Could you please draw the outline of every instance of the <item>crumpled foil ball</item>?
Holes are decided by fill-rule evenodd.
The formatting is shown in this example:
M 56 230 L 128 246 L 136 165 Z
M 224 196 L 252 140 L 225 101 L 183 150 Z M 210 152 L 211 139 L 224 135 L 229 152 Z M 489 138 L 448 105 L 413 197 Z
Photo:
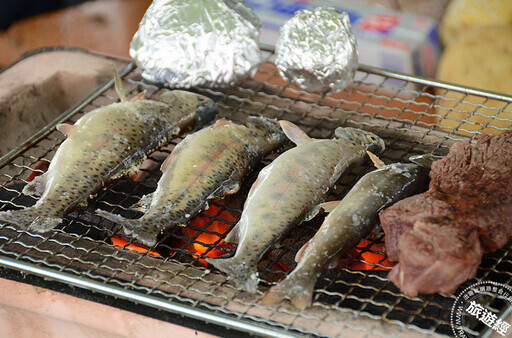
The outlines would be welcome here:
M 189 88 L 193 86 L 218 87 L 226 87 L 245 80 L 254 74 L 263 60 L 259 46 L 259 38 L 260 20 L 245 1 L 231 0 L 155 0 L 146 12 L 130 45 L 130 54 L 142 72 L 143 78 L 151 82 L 162 83 L 173 88 Z
M 353 81 L 358 65 L 357 41 L 350 24 L 348 14 L 329 7 L 319 7 L 312 10 L 300 10 L 282 26 L 276 48 L 276 65 L 282 77 L 301 88 L 312 92 L 331 93 L 340 91 Z

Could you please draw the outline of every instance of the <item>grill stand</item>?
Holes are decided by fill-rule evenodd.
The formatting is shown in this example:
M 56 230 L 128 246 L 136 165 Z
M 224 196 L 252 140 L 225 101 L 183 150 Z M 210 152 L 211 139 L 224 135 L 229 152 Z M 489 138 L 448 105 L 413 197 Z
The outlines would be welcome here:
M 162 260 L 113 246 L 108 239 L 119 230 L 98 219 L 87 209 L 81 209 L 68 216 L 64 225 L 44 236 L 34 234 L 6 225 L 0 228 L 0 265 L 8 268 L 98 293 L 159 309 L 167 313 L 180 314 L 190 319 L 212 323 L 222 327 L 260 335 L 343 335 L 416 336 L 450 334 L 451 330 L 444 311 L 453 304 L 455 296 L 439 295 L 408 297 L 402 294 L 387 281 L 386 274 L 378 271 L 354 271 L 344 268 L 336 272 L 324 274 L 319 283 L 322 287 L 318 289 L 313 307 L 299 313 L 285 303 L 275 308 L 258 304 L 262 291 L 254 298 L 238 290 L 220 273 L 199 267 L 179 252 Z M 258 114 L 279 118 L 285 118 L 297 123 L 314 137 L 330 137 L 334 128 L 339 125 L 359 127 L 376 132 L 385 139 L 388 149 L 382 157 L 388 161 L 404 160 L 408 155 L 429 151 L 443 154 L 454 141 L 474 138 L 479 134 L 461 135 L 458 129 L 439 131 L 437 119 L 442 117 L 435 112 L 442 98 L 433 93 L 433 89 L 446 91 L 453 90 L 503 101 L 507 104 L 500 111 L 509 113 L 512 98 L 494 93 L 488 93 L 364 66 L 360 68 L 354 85 L 342 93 L 327 97 L 306 93 L 282 81 L 271 64 L 267 62 L 254 79 L 242 87 L 223 90 L 195 89 L 218 100 L 222 116 L 241 121 L 248 115 Z M 64 121 L 72 123 L 89 110 L 116 101 L 111 80 L 49 124 L 21 146 L 0 159 L 0 182 L 10 197 L 2 200 L 2 208 L 23 206 L 23 197 L 11 184 L 24 181 L 42 159 L 49 160 L 62 140 L 54 132 L 54 125 Z M 486 257 L 476 280 L 488 278 L 509 283 L 512 276 L 503 265 L 512 264 L 510 246 Z M 140 198 L 139 186 L 124 190 L 116 187 L 102 190 L 92 204 L 106 208 L 124 208 L 123 203 L 134 197 Z M 130 97 L 142 90 L 143 85 L 136 69 L 130 63 L 122 73 Z M 268 278 L 263 285 L 270 285 L 281 278 L 285 272 L 276 270 L 276 261 L 267 258 L 264 269 Z M 340 196 L 369 168 L 363 168 L 342 180 L 333 195 Z M 314 224 L 308 224 L 301 236 L 310 236 L 314 231 Z M 114 204 L 107 198 L 108 194 L 120 196 L 121 201 Z M 297 248 L 296 243 L 280 256 L 285 258 Z M 149 96 L 157 94 L 160 88 L 149 86 Z M 168 154 L 179 139 L 163 150 L 163 155 Z M 226 206 L 230 210 L 238 211 L 237 206 Z

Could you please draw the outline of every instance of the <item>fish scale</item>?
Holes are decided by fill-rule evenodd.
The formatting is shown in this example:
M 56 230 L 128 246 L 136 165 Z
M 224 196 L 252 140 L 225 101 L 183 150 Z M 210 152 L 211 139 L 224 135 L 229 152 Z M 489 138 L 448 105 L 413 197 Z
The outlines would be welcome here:
M 291 227 L 314 217 L 328 192 L 344 172 L 353 164 L 361 163 L 365 156 L 367 146 L 373 146 L 378 153 L 384 149 L 384 142 L 372 133 L 350 128 L 338 128 L 336 139 L 316 140 L 311 139 L 296 126 L 288 122 L 282 122 L 282 126 L 287 136 L 299 145 L 283 153 L 261 171 L 249 194 L 244 206 L 240 220 L 226 238 L 225 242 L 238 243 L 235 255 L 229 258 L 207 259 L 208 262 L 220 270 L 229 274 L 236 283 L 245 290 L 254 293 L 257 289 L 258 279 L 257 263 L 273 242 Z
M 165 143 L 177 134 L 212 119 L 216 111 L 215 103 L 204 96 L 183 91 L 166 91 L 160 98 L 161 102 L 146 100 L 116 103 L 95 109 L 82 117 L 73 125 L 61 124 L 56 127 L 67 136 L 55 154 L 46 173 L 37 177 L 24 188 L 23 193 L 41 196 L 35 205 L 26 209 L 0 212 L 0 221 L 10 223 L 39 232 L 43 232 L 52 229 L 62 221 L 62 217 L 79 205 L 84 204 L 90 196 L 111 180 L 135 171 L 145 158 L 147 153 Z
M 162 165 L 163 174 L 154 193 L 143 197 L 141 203 L 147 210 L 140 219 L 129 219 L 101 210 L 96 211 L 102 216 L 123 226 L 126 235 L 136 238 L 140 243 L 150 246 L 155 245 L 160 234 L 177 225 L 184 225 L 201 211 L 207 208 L 209 204 L 227 195 L 238 191 L 242 181 L 262 159 L 265 155 L 284 144 L 285 138 L 276 120 L 261 117 L 250 117 L 246 126 L 222 119 L 212 126 L 190 135 L 178 144 Z

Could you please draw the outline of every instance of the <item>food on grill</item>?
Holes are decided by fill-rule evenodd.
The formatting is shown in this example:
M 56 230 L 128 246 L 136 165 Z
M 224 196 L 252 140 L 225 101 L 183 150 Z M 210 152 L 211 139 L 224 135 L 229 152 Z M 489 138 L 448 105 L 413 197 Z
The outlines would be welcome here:
M 460 35 L 474 27 L 484 27 L 495 24 L 508 25 L 512 25 L 512 1 L 508 0 L 452 0 L 446 9 L 443 19 L 440 26 L 440 36 L 444 45 L 449 45 L 455 41 Z M 493 56 L 490 52 L 488 56 Z M 496 38 L 502 38 L 502 36 Z
M 97 209 L 97 213 L 110 220 L 123 225 L 123 229 L 126 235 L 136 238 L 140 243 L 151 246 L 156 244 L 158 235 L 177 225 L 183 226 L 211 203 L 238 191 L 242 181 L 262 159 L 266 155 L 284 144 L 286 138 L 277 121 L 263 117 L 249 117 L 246 126 L 222 119 L 217 121 L 214 125 L 189 135 L 178 144 L 162 165 L 163 174 L 154 193 L 144 196 L 140 203 L 146 211 L 140 219 L 129 219 Z
M 207 259 L 208 262 L 223 272 L 228 273 L 241 288 L 252 293 L 256 292 L 258 283 L 257 263 L 272 243 L 289 228 L 315 216 L 328 192 L 350 165 L 362 162 L 367 148 L 375 152 L 381 152 L 384 148 L 384 141 L 372 133 L 352 128 L 337 128 L 335 139 L 312 139 L 298 127 L 287 121 L 280 121 L 285 134 L 298 146 L 283 153 L 260 172 L 248 195 L 239 221 L 225 239 L 225 243 L 238 243 L 235 255 L 229 258 Z
M 182 0 L 160 0 L 153 3 L 146 12 L 130 45 L 130 54 L 142 71 L 142 76 L 148 81 L 164 83 L 171 87 L 188 88 L 193 86 L 226 87 L 242 81 L 253 75 L 262 61 L 261 52 L 259 48 L 260 19 L 243 0 L 204 0 L 200 1 Z
M 372 232 L 377 224 L 379 210 L 403 198 L 419 192 L 426 187 L 428 176 L 428 169 L 418 164 L 393 163 L 380 168 L 367 174 L 361 178 L 341 201 L 329 202 L 321 205 L 329 214 L 313 238 L 306 243 L 296 255 L 297 266 L 283 281 L 271 288 L 263 298 L 263 302 L 267 304 L 277 304 L 285 298 L 289 298 L 295 307 L 302 309 L 311 304 L 313 291 L 318 275 L 326 264 L 355 246 Z M 379 167 L 379 163 L 374 163 Z
M 73 125 L 59 124 L 56 128 L 67 136 L 55 154 L 47 172 L 37 177 L 25 186 L 23 193 L 41 197 L 35 205 L 25 209 L 0 212 L 0 221 L 14 224 L 22 228 L 28 228 L 37 232 L 45 232 L 55 227 L 62 221 L 62 217 L 76 207 L 87 202 L 88 198 L 105 184 L 114 179 L 127 174 L 133 173 L 145 158 L 147 153 L 166 142 L 172 137 L 193 126 L 198 127 L 212 120 L 216 113 L 216 104 L 210 99 L 201 95 L 182 91 L 166 91 L 160 97 L 160 102 L 149 100 L 116 103 L 95 109 L 82 117 Z
M 385 235 L 386 248 L 389 260 L 399 260 L 388 277 L 405 293 L 414 296 L 420 293 L 453 292 L 464 281 L 474 277 L 483 253 L 492 252 L 504 246 L 512 236 L 512 167 L 510 163 L 512 156 L 512 130 L 496 136 L 482 135 L 476 144 L 461 141 L 453 144 L 448 155 L 444 159 L 434 162 L 430 175 L 431 179 L 430 188 L 428 192 L 405 199 L 382 211 L 379 216 Z
M 276 47 L 276 59 L 275 63 L 282 77 L 303 89 L 315 92 L 339 92 L 352 82 L 358 65 L 357 39 L 352 31 L 348 14 L 329 7 L 320 7 L 312 10 L 300 10 L 280 28 L 280 34 Z
M 502 93 L 512 96 L 512 26 L 497 25 L 474 28 L 461 34 L 451 45 L 447 47 L 442 55 L 438 66 L 437 77 L 440 80 Z M 457 128 L 456 132 L 462 134 L 473 135 L 477 132 L 491 134 L 498 134 L 503 131 L 511 128 L 512 108 L 507 102 L 476 95 L 469 95 L 465 93 L 438 89 L 437 93 L 443 97 L 436 106 L 436 113 L 446 117 L 440 120 L 440 125 L 450 132 Z

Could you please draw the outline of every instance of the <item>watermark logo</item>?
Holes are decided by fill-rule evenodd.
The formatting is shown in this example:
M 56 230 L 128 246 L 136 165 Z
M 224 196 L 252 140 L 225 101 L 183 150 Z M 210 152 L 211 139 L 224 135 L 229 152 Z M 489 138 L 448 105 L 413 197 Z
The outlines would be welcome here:
M 494 336 L 512 337 L 512 316 L 508 310 L 512 310 L 512 289 L 508 286 L 498 283 L 490 281 L 484 281 L 472 285 L 462 291 L 462 292 L 457 298 L 452 308 L 451 315 L 451 323 L 455 337 L 466 338 L 478 337 L 482 331 L 489 330 L 493 331 Z M 504 317 L 499 316 L 503 313 L 508 314 Z

